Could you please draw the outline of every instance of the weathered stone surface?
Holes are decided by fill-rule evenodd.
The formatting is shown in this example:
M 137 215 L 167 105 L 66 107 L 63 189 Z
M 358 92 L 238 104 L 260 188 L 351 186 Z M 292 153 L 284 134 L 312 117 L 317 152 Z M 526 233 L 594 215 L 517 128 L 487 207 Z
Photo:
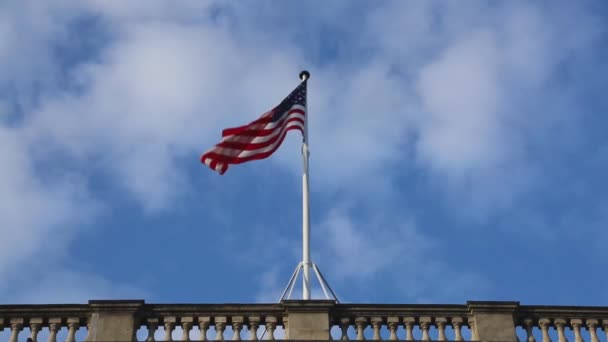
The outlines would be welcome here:
M 475 335 L 479 341 L 488 342 L 517 342 L 517 338 L 515 331 L 514 313 L 519 304 L 516 302 L 468 302 L 469 309 L 474 323 Z
M 291 313 L 289 316 L 289 334 L 288 339 L 307 340 L 329 340 L 329 318 L 328 313 Z
M 289 320 L 289 326 L 287 339 L 306 340 L 330 340 L 330 317 L 329 315 L 330 309 L 336 304 L 332 301 L 316 301 L 284 301 Z
M 89 301 L 92 311 L 87 341 L 132 341 L 137 328 L 136 325 L 135 314 L 145 302 L 141 301 Z

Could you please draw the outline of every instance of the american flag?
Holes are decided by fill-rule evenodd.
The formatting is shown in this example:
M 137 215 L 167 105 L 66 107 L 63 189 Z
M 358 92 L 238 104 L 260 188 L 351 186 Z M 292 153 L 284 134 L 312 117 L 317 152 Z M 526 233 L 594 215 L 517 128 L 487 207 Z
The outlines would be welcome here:
M 223 130 L 221 141 L 201 156 L 201 162 L 221 174 L 225 173 L 228 168 L 229 164 L 238 164 L 249 161 L 267 158 L 278 149 L 289 130 L 300 130 L 304 135 L 306 115 L 306 80 L 304 80 L 275 108 L 265 113 L 258 119 L 246 125 Z

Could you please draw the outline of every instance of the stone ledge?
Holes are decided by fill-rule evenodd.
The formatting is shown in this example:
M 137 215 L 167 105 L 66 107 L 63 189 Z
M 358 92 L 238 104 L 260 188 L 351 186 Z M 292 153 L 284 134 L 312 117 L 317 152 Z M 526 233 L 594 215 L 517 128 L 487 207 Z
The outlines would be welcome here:
M 518 309 L 520 305 L 518 301 L 467 301 L 467 307 L 470 312 L 481 313 L 514 313 Z
M 89 300 L 89 307 L 95 312 L 133 312 L 137 311 L 144 306 L 145 302 L 144 300 Z

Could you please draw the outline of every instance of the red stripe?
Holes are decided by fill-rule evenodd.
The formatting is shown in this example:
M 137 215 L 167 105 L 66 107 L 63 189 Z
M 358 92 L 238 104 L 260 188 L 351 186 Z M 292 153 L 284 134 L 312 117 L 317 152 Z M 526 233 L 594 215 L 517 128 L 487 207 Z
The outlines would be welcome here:
M 258 143 L 250 142 L 259 136 L 246 136 L 249 140 L 248 142 L 232 141 L 228 140 L 220 142 L 215 146 L 244 150 L 254 150 L 258 149 L 263 148 L 272 144 L 279 139 L 286 127 L 288 127 L 291 122 L 299 122 L 304 126 L 304 120 L 298 117 L 287 119 L 287 121 L 281 126 L 278 126 L 272 130 L 273 132 L 280 131 L 277 135 L 271 138 L 264 142 Z M 242 135 L 238 135 L 238 137 L 242 137 Z
M 247 161 L 264 159 L 268 157 L 278 149 L 285 137 L 287 132 L 291 130 L 298 130 L 303 131 L 299 126 L 293 126 L 286 129 L 280 136 L 279 141 L 274 148 L 267 152 L 259 153 L 246 157 L 231 157 L 221 154 L 215 153 L 213 149 L 207 152 L 201 156 L 201 162 L 205 163 L 203 159 L 208 158 L 212 160 L 212 162 L 222 162 L 228 164 L 239 164 Z
M 204 165 L 205 163 L 205 159 L 210 159 L 210 162 L 208 166 L 212 169 L 212 170 L 217 171 L 221 174 L 220 175 L 224 174 L 228 168 L 228 164 L 224 163 L 219 170 L 216 169 L 218 164 L 219 164 L 219 161 L 214 159 L 208 158 L 204 155 L 201 157 L 201 161 Z
M 211 150 L 205 153 L 201 158 L 201 160 L 208 158 L 215 161 L 230 164 L 239 164 L 247 161 L 267 158 L 269 156 L 279 148 L 286 135 L 286 132 L 281 135 L 281 139 L 274 148 L 269 151 L 264 152 L 255 154 L 247 157 L 237 157 L 229 156 L 215 152 L 215 150 Z M 298 127 L 291 127 L 286 131 L 292 130 L 302 130 Z
M 262 129 L 258 129 L 252 126 L 262 123 L 270 123 L 272 116 L 272 111 L 266 113 L 259 119 L 247 125 L 238 127 L 225 129 L 222 133 L 222 137 L 230 135 L 242 135 L 261 136 L 265 136 L 271 134 L 275 129 L 266 130 Z M 282 119 L 276 122 L 280 125 L 281 120 L 285 120 L 287 116 L 294 113 L 298 113 L 302 115 L 305 115 L 304 111 L 300 109 L 290 109 L 287 113 L 282 115 Z M 267 117 L 263 117 L 267 115 Z
M 246 125 L 231 128 L 227 128 L 222 131 L 222 136 L 239 134 L 239 132 L 247 130 L 251 126 L 257 124 L 264 123 L 264 124 L 268 123 L 272 120 L 272 116 L 273 112 L 269 110 L 269 112 L 264 113 L 261 117 L 253 121 Z
M 272 134 L 280 127 L 284 125 L 286 120 L 288 120 L 290 114 L 283 118 L 279 121 L 277 121 L 275 127 L 273 128 L 268 129 L 260 128 L 251 128 L 253 129 L 243 131 L 238 134 L 238 136 L 245 137 L 251 137 L 253 138 L 258 137 L 262 137 L 267 136 Z M 291 113 L 294 114 L 296 113 Z

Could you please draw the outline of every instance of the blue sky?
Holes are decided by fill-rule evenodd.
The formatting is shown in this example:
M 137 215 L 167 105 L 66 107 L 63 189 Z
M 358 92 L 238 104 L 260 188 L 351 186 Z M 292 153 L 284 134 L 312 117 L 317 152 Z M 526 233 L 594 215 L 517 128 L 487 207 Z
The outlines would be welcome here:
M 608 198 L 605 171 L 608 167 L 608 98 L 608 8 L 603 1 L 506 1 L 484 2 L 387 1 L 277 2 L 53 0 L 44 2 L 14 0 L 0 3 L 0 279 L 1 303 L 85 302 L 89 299 L 142 298 L 149 302 L 276 302 L 301 256 L 301 137 L 293 131 L 272 158 L 233 167 L 222 177 L 200 164 L 199 155 L 219 140 L 221 129 L 247 123 L 275 105 L 297 85 L 300 70 L 309 69 L 309 124 L 311 145 L 312 257 L 343 302 L 462 303 L 468 300 L 515 300 L 530 304 L 606 305 Z

